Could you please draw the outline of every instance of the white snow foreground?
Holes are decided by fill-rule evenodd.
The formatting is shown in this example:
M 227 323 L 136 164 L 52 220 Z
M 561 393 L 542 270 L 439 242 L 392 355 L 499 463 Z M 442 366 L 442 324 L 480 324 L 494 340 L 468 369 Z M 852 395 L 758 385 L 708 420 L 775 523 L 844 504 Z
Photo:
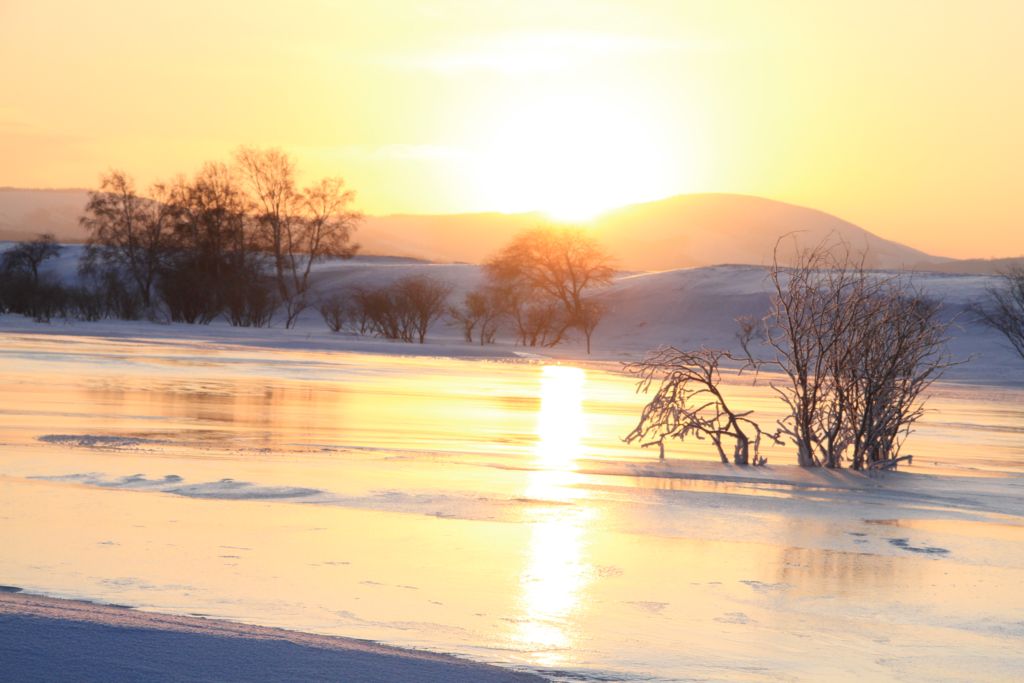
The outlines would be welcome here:
M 63 600 L 13 592 L 0 592 L 0 679 L 23 681 L 72 680 L 76 681 L 135 680 L 158 681 L 203 680 L 232 681 L 315 681 L 380 682 L 401 680 L 445 683 L 543 681 L 541 677 L 468 661 L 446 655 L 384 646 L 368 641 L 310 634 L 209 619 L 140 612 L 127 608 L 73 600 Z

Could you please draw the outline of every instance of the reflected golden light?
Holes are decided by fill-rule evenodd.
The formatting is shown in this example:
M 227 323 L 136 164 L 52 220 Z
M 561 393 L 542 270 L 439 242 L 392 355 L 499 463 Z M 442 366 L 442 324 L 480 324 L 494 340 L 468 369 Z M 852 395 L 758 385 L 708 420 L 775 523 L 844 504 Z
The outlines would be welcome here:
M 540 409 L 538 417 L 536 454 L 540 464 L 546 468 L 565 468 L 571 466 L 581 455 L 583 438 L 585 434 L 585 420 L 583 408 L 584 371 L 578 368 L 565 366 L 546 366 L 542 368 L 540 392 Z
M 520 646 L 533 651 L 538 663 L 550 666 L 563 662 L 574 644 L 575 632 L 568 620 L 579 607 L 581 591 L 589 580 L 589 566 L 582 559 L 588 527 L 592 521 L 593 509 L 578 504 L 586 495 L 585 490 L 575 487 L 580 475 L 574 471 L 575 463 L 582 454 L 586 424 L 583 406 L 585 375 L 582 369 L 560 366 L 547 366 L 542 369 L 540 391 L 541 399 L 537 425 L 536 458 L 541 468 L 530 473 L 525 492 L 527 498 L 540 501 L 556 501 L 573 504 L 536 505 L 526 509 L 527 520 L 533 523 L 526 564 L 520 578 L 522 612 L 512 639 Z

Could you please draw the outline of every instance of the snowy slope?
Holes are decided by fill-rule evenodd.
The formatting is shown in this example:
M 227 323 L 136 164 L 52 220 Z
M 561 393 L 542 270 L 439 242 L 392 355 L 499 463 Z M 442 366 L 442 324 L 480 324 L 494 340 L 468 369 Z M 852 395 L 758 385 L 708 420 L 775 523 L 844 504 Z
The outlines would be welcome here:
M 619 274 L 612 284 L 597 293 L 609 309 L 594 335 L 592 359 L 616 360 L 635 358 L 660 345 L 736 347 L 737 317 L 764 315 L 770 299 L 766 269 L 755 266 L 728 265 L 633 274 Z M 972 361 L 954 369 L 947 376 L 966 381 L 1024 383 L 1024 361 L 1015 356 L 1001 336 L 975 322 L 967 309 L 971 303 L 983 299 L 987 289 L 998 281 L 993 276 L 928 273 L 904 274 L 917 287 L 944 304 L 942 315 L 952 321 L 950 350 L 957 359 Z M 358 257 L 349 261 L 330 261 L 315 265 L 314 286 L 319 296 L 329 296 L 356 287 L 380 287 L 408 275 L 426 274 L 452 286 L 450 303 L 456 305 L 483 280 L 480 266 L 465 264 L 441 264 L 383 257 Z M 309 309 L 301 316 L 297 330 L 284 330 L 281 322 L 269 330 L 232 330 L 218 323 L 203 329 L 183 326 L 173 336 L 189 335 L 239 337 L 244 343 L 329 348 L 343 344 L 401 353 L 423 352 L 405 345 L 329 333 L 317 310 Z M 464 344 L 459 330 L 448 321 L 436 322 L 428 338 L 433 344 L 428 352 L 443 355 L 506 355 L 525 352 L 565 357 L 585 358 L 582 339 L 574 339 L 555 349 L 525 349 L 515 346 L 508 330 L 499 335 L 498 344 L 485 349 Z M 45 263 L 43 271 L 66 281 L 74 280 L 81 246 L 66 246 L 60 258 Z M 135 334 L 145 334 L 147 322 L 131 326 Z M 104 327 L 112 332 L 120 324 L 105 321 Z

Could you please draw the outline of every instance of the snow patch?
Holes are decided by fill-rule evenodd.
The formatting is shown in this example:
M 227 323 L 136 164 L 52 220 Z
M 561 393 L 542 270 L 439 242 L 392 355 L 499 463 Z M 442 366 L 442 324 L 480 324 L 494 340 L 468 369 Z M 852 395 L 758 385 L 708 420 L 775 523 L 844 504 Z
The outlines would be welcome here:
M 151 479 L 142 474 L 137 474 L 111 479 L 97 473 L 79 473 L 66 475 L 28 477 L 32 479 L 71 482 L 107 488 L 155 491 L 193 498 L 231 500 L 266 500 L 304 498 L 325 493 L 319 489 L 300 487 L 260 485 L 228 478 L 217 481 L 191 484 L 183 484 L 183 478 L 173 474 Z
M 59 445 L 95 448 L 106 448 L 110 449 L 129 448 L 144 445 L 162 444 L 167 442 L 137 437 L 122 437 L 116 436 L 83 434 L 85 435 L 49 434 L 37 437 L 41 442 Z

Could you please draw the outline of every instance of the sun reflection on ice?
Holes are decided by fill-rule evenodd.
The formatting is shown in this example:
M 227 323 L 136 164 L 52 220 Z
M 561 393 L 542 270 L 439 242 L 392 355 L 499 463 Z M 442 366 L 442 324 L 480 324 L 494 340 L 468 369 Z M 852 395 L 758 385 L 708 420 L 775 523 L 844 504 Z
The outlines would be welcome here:
M 538 417 L 536 454 L 541 466 L 546 469 L 562 469 L 571 468 L 581 455 L 583 438 L 585 430 L 585 418 L 583 408 L 584 371 L 578 368 L 565 366 L 544 366 L 542 370 L 540 392 L 540 409 Z
M 588 526 L 592 521 L 594 510 L 579 504 L 586 496 L 585 490 L 574 487 L 581 476 L 574 470 L 583 450 L 586 422 L 583 406 L 585 374 L 579 367 L 547 366 L 542 369 L 536 447 L 537 470 L 530 472 L 524 496 L 532 502 L 525 510 L 526 520 L 532 525 L 525 566 L 520 577 L 520 614 L 512 637 L 517 646 L 532 652 L 537 663 L 549 666 L 568 663 L 579 631 L 573 625 L 573 618 L 579 607 L 582 591 L 589 579 L 589 565 L 582 560 Z

